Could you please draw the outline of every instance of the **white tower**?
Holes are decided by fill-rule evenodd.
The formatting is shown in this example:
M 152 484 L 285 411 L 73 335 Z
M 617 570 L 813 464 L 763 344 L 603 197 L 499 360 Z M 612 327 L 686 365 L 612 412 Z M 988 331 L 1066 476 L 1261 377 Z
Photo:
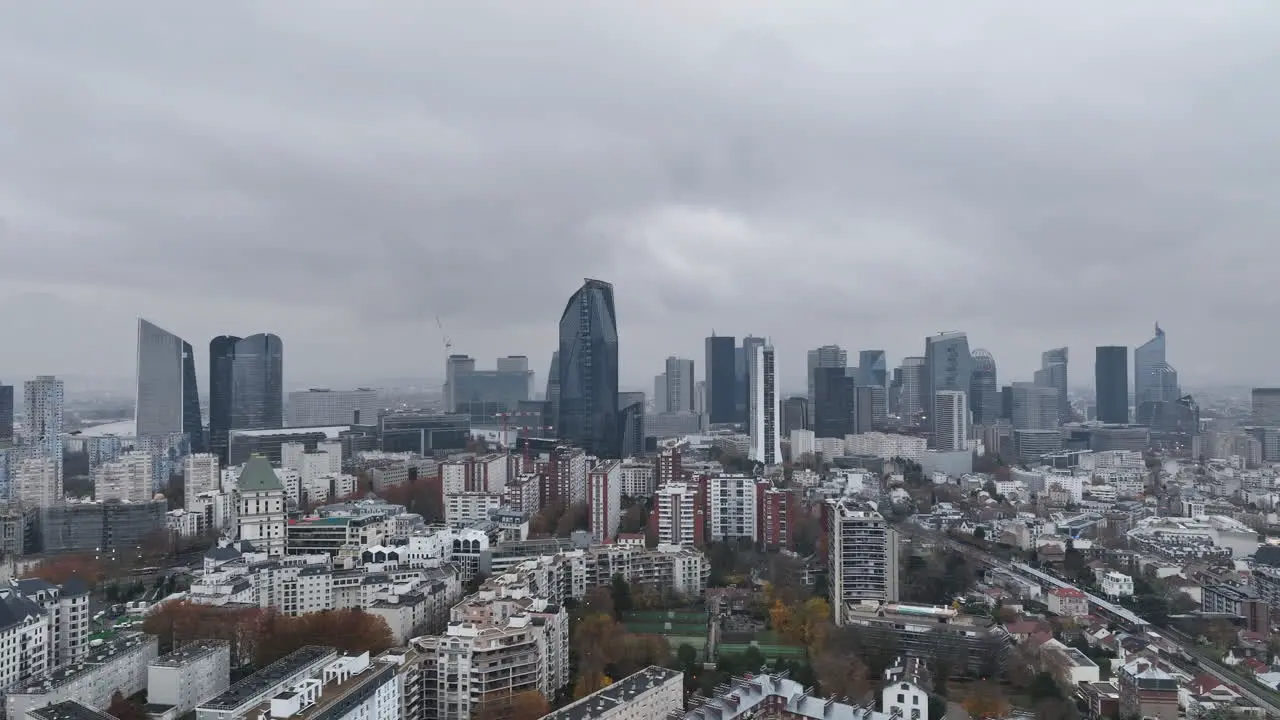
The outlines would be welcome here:
M 780 400 L 777 392 L 775 354 L 772 344 L 766 344 L 755 349 L 748 360 L 752 366 L 751 413 L 751 459 L 768 466 L 782 463 L 782 457 L 780 437 L 781 423 Z

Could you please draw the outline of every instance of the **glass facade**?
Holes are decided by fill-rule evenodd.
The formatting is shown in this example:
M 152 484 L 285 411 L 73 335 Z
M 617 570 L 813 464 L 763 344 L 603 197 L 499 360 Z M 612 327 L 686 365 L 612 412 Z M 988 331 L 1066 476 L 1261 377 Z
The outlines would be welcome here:
M 139 438 L 185 431 L 184 416 L 184 348 L 186 344 L 176 335 L 140 318 L 138 322 L 137 347 L 137 393 L 135 409 L 136 434 Z
M 972 351 L 971 358 L 972 365 L 969 392 L 969 402 L 974 425 L 993 426 L 1001 412 L 1001 403 L 1000 390 L 997 381 L 997 368 L 993 357 L 990 352 L 982 349 Z
M 950 332 L 928 337 L 926 343 L 926 390 L 923 405 L 931 414 L 937 392 L 952 390 L 964 392 L 967 397 L 972 376 L 972 360 L 966 334 L 960 332 Z M 933 427 L 930 419 L 928 427 Z
M 209 451 L 219 456 L 220 462 L 224 465 L 228 465 L 229 432 L 231 428 L 232 369 L 235 354 L 235 347 L 241 338 L 234 336 L 217 336 L 209 344 Z
M 223 463 L 227 463 L 230 430 L 283 428 L 283 346 L 279 336 L 267 333 L 241 338 L 233 336 L 215 337 L 210 344 L 210 407 L 209 440 L 210 450 L 218 455 Z
M 622 455 L 618 407 L 618 341 L 613 286 L 606 282 L 588 279 L 568 301 L 560 321 L 558 367 L 559 387 L 557 433 L 559 437 L 601 458 L 617 458 Z
M 736 347 L 734 336 L 713 336 L 706 338 L 705 376 L 706 386 L 706 411 L 712 424 L 737 422 L 735 392 L 736 377 L 735 356 Z
M 1128 349 L 1124 346 L 1101 346 L 1096 348 L 1095 367 L 1096 417 L 1098 421 L 1105 423 L 1124 424 L 1129 422 L 1128 361 Z
M 858 377 L 858 385 L 865 386 L 886 387 L 888 378 L 886 355 L 884 350 L 861 350 L 859 354 Z
M 1166 343 L 1164 331 L 1156 323 L 1154 331 L 1154 337 L 1134 350 L 1134 381 L 1133 386 L 1135 407 L 1139 407 L 1144 402 L 1160 400 L 1159 392 L 1152 394 L 1153 375 L 1159 367 L 1166 364 Z

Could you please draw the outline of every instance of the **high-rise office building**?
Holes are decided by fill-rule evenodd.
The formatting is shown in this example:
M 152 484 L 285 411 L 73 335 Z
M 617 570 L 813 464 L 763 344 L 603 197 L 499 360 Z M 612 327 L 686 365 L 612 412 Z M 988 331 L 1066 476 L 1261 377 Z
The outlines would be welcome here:
M 861 350 L 859 354 L 858 377 L 858 386 L 870 386 L 887 387 L 888 377 L 885 350 Z
M 810 412 L 810 424 L 816 423 L 815 378 L 815 371 L 819 368 L 847 368 L 847 351 L 836 345 L 827 345 L 808 351 L 807 356 L 807 384 Z
M 285 425 L 289 427 L 360 424 L 371 425 L 376 423 L 378 413 L 382 409 L 375 390 L 371 388 L 359 388 L 352 390 L 334 390 L 326 388 L 312 388 L 308 390 L 287 393 Z
M 708 422 L 712 424 L 731 423 L 736 421 L 735 408 L 735 338 L 731 336 L 718 336 L 713 333 L 705 342 L 706 346 L 704 366 L 707 396 L 706 401 Z
M 1016 382 L 1011 385 L 1012 411 L 1012 427 L 1016 430 L 1053 430 L 1058 428 L 1060 423 L 1058 408 L 1058 394 L 1056 388 L 1034 383 Z
M 1129 422 L 1128 367 L 1128 348 L 1124 346 L 1100 346 L 1095 349 L 1095 390 L 1096 416 L 1098 421 L 1111 424 L 1123 424 Z
M 1268 427 L 1280 427 L 1280 388 L 1253 388 L 1251 392 L 1252 423 L 1259 426 Z
M 618 340 L 613 285 L 604 281 L 588 279 L 568 300 L 559 323 L 559 391 L 557 433 L 559 438 L 571 442 L 597 457 L 618 458 L 621 451 L 618 405 Z
M 498 424 L 502 413 L 516 412 L 521 403 L 529 400 L 533 373 L 528 368 L 527 358 L 520 356 L 510 356 L 498 359 L 493 370 L 478 370 L 474 359 L 466 355 L 452 355 L 447 359 L 446 368 L 447 379 L 443 391 L 446 412 L 469 414 L 477 424 Z
M 962 332 L 946 332 L 926 338 L 926 385 L 924 397 L 928 399 L 928 408 L 932 409 L 933 402 L 939 392 L 946 391 L 960 391 L 967 396 L 972 375 L 972 358 L 966 334 Z M 932 421 L 928 420 L 926 424 L 932 428 Z
M 551 357 L 543 400 L 549 404 L 550 415 L 548 424 L 554 424 L 558 419 L 559 396 L 559 350 L 554 350 Z
M 137 337 L 137 392 L 135 408 L 136 436 L 140 438 L 186 433 L 194 451 L 203 450 L 204 434 L 199 405 L 194 356 L 191 345 L 175 335 L 139 317 Z
M 25 422 L 23 429 L 23 443 L 35 456 L 54 459 L 60 479 L 62 465 L 65 391 L 63 381 L 53 376 L 38 376 L 34 380 L 24 382 L 24 400 Z
M 644 392 L 620 392 L 618 396 L 619 418 L 622 447 L 621 456 L 626 457 L 642 455 L 645 449 L 646 429 L 645 417 L 646 413 L 645 404 L 646 400 Z
M 968 417 L 967 394 L 960 390 L 943 390 L 936 393 L 932 414 L 934 419 L 933 426 L 934 449 L 947 452 L 966 450 L 967 446 L 967 429 Z
M 1042 352 L 1041 368 L 1034 373 L 1034 381 L 1038 384 L 1055 388 L 1058 395 L 1057 405 L 1059 418 L 1059 422 L 1064 423 L 1070 421 L 1071 411 L 1067 393 L 1068 375 L 1068 348 L 1062 347 Z
M 0 383 L 0 442 L 8 441 L 13 439 L 14 421 L 14 390 L 13 386 Z
M 808 421 L 808 399 L 802 396 L 792 396 L 786 398 L 783 403 L 783 429 L 784 437 L 790 438 L 793 430 L 806 430 L 810 428 Z
M 695 391 L 694 364 L 693 360 L 671 356 L 666 359 L 665 364 L 666 399 L 665 410 L 659 408 L 659 412 L 694 412 Z
M 1152 386 L 1155 381 L 1154 374 L 1159 367 L 1166 365 L 1166 340 L 1165 333 L 1157 323 L 1154 329 L 1154 337 L 1134 349 L 1134 406 L 1139 408 L 1144 402 L 1161 400 L 1160 390 L 1152 391 Z
M 1000 405 L 1001 401 L 995 361 L 991 353 L 983 349 L 976 349 L 971 354 L 972 367 L 969 389 L 969 401 L 975 425 L 986 426 L 993 426 L 1000 415 Z
M 735 350 L 735 368 L 737 372 L 738 392 L 737 398 L 739 421 L 745 423 L 749 429 L 752 424 L 750 408 L 751 404 L 750 400 L 753 386 L 751 375 L 753 368 L 753 359 L 757 350 L 765 344 L 765 339 L 748 335 L 743 338 L 741 346 Z
M 828 580 L 829 600 L 835 625 L 844 625 L 849 606 L 865 603 L 891 603 L 899 600 L 899 556 L 897 532 L 872 506 L 861 506 L 846 500 L 828 500 L 823 508 L 827 527 Z
M 767 466 L 782 463 L 781 442 L 781 403 L 776 384 L 776 358 L 773 346 L 765 343 L 754 353 L 752 377 L 753 387 L 751 402 L 751 427 L 752 459 Z
M 915 417 L 926 411 L 932 403 L 926 402 L 926 394 L 928 386 L 928 367 L 926 357 L 904 357 L 903 364 L 898 368 L 901 378 L 901 384 L 899 396 L 899 416 L 906 418 Z
M 853 433 L 859 434 L 882 430 L 887 423 L 887 395 L 884 386 L 873 385 L 869 386 L 858 385 L 855 390 Z
M 218 455 L 224 465 L 228 463 L 228 444 L 231 430 L 271 429 L 283 427 L 283 347 L 280 338 L 273 334 L 256 334 L 248 337 L 218 336 L 210 342 L 210 391 L 209 395 L 210 417 L 209 425 L 210 451 Z
M 451 354 L 446 359 L 446 364 L 445 368 L 446 380 L 442 390 L 443 408 L 445 412 L 452 413 L 456 411 L 459 395 L 457 391 L 457 376 L 474 372 L 476 365 L 475 360 L 466 354 Z
M 814 382 L 812 404 L 816 406 L 812 414 L 814 419 L 812 426 L 815 436 L 819 438 L 842 438 L 855 432 L 856 384 L 855 379 L 847 375 L 844 368 L 836 367 L 818 367 L 813 370 L 812 378 Z

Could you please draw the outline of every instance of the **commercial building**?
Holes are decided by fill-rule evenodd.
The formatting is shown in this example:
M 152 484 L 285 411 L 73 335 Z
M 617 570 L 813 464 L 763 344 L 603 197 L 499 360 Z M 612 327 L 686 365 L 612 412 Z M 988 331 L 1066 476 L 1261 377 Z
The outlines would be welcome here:
M 127 503 L 115 501 L 100 503 L 68 503 L 52 506 L 43 511 L 40 524 L 42 546 L 45 553 L 76 552 L 116 553 L 133 551 L 165 526 L 166 500 L 138 503 Z
M 204 436 L 198 395 L 194 356 L 191 345 L 172 333 L 164 330 L 144 319 L 139 317 L 137 339 L 137 392 L 135 408 L 136 438 L 185 432 L 194 449 L 203 449 Z
M 1036 384 L 1054 388 L 1056 396 L 1055 407 L 1057 411 L 1059 423 L 1070 421 L 1071 411 L 1067 393 L 1069 352 L 1067 347 L 1061 347 L 1042 352 L 1042 359 L 1041 368 L 1034 373 L 1034 380 Z
M 283 343 L 277 335 L 260 333 L 248 337 L 218 336 L 210 342 L 209 438 L 211 451 L 218 455 L 224 465 L 229 464 L 228 445 L 231 431 L 283 428 Z
M 617 402 L 618 390 L 618 336 L 612 284 L 587 278 L 581 288 L 572 295 L 566 305 L 559 324 L 558 375 L 558 417 L 554 423 L 558 437 L 572 443 L 599 458 L 620 458 L 621 444 Z
M 347 425 L 374 424 L 381 409 L 376 390 L 368 388 L 359 388 L 352 390 L 333 390 L 326 388 L 312 388 L 305 391 L 288 392 L 285 408 L 285 425 L 290 427 L 305 426 Z
M 855 378 L 849 377 L 844 367 L 817 367 L 810 373 L 811 389 L 811 396 L 808 401 L 808 406 L 811 410 L 810 423 L 817 438 L 841 438 L 855 432 L 856 391 Z
M 1034 383 L 1016 382 L 1011 385 L 1012 389 L 1012 427 L 1016 430 L 1055 430 L 1060 426 L 1059 415 L 1059 397 L 1057 388 Z
M 826 369 L 839 370 L 838 376 L 843 377 L 848 364 L 847 351 L 836 345 L 828 345 L 808 351 L 807 356 L 806 376 L 808 384 L 807 389 L 810 412 L 808 420 L 813 427 L 817 428 L 817 394 L 816 371 L 821 368 Z M 856 377 L 850 377 L 849 381 L 850 385 L 856 384 Z
M 1129 422 L 1128 346 L 1098 346 L 1095 351 L 1095 393 L 1096 417 L 1099 422 L 1111 424 L 1124 424 Z
M 376 514 L 358 517 L 315 517 L 289 520 L 286 527 L 286 555 L 313 555 L 324 554 L 335 556 L 345 551 L 352 552 L 364 548 L 382 545 L 387 539 L 384 518 Z
M 969 387 L 969 399 L 974 425 L 985 426 L 994 425 L 1000 416 L 1000 392 L 997 377 L 997 367 L 993 356 L 986 349 L 977 349 L 971 352 L 971 373 Z
M 864 602 L 895 602 L 899 597 L 899 551 L 897 533 L 879 512 L 869 506 L 860 506 L 841 500 L 828 500 L 824 507 L 826 519 L 830 604 L 836 626 L 844 625 L 851 605 Z
M 903 358 L 903 363 L 897 370 L 896 374 L 900 376 L 901 380 L 898 396 L 898 415 L 903 418 L 915 418 L 929 409 L 928 394 L 929 390 L 928 369 L 928 358 L 915 356 Z
M 14 436 L 14 386 L 0 383 L 0 443 L 12 440 Z
M 967 338 L 964 332 L 947 332 L 927 337 L 925 350 L 926 368 L 926 385 L 922 398 L 924 402 L 923 409 L 930 410 L 938 393 L 944 391 L 960 391 L 967 395 L 972 377 L 972 358 Z M 932 417 L 929 417 L 929 427 L 932 427 Z M 968 405 L 966 396 L 966 409 Z
M 381 414 L 378 419 L 378 435 L 380 439 L 380 449 L 386 452 L 410 452 L 429 457 L 440 451 L 456 451 L 465 449 L 471 434 L 472 423 L 470 415 L 433 413 L 417 411 L 400 411 Z
M 1061 451 L 1063 446 L 1062 434 L 1059 430 L 1049 429 L 1013 429 L 1014 450 L 1016 457 L 1023 462 L 1032 462 L 1043 456 Z
M 158 720 L 175 720 L 195 710 L 198 705 L 219 695 L 228 688 L 230 672 L 230 645 L 226 640 L 204 639 L 190 643 L 150 662 L 147 667 L 147 688 L 148 712 Z
M 996 676 L 1001 673 L 1012 645 L 1012 638 L 1001 625 L 984 616 L 969 616 L 949 607 L 894 603 L 861 602 L 847 606 L 842 616 L 842 625 L 858 625 L 866 642 L 894 648 L 906 656 L 917 657 L 931 663 L 939 659 L 939 653 L 946 653 L 956 675 L 971 674 L 982 677 Z
M 706 348 L 704 368 L 706 382 L 708 423 L 713 424 L 724 424 L 737 422 L 735 406 L 735 338 L 731 336 L 718 336 L 714 334 L 706 339 Z
M 542 720 L 655 720 L 665 718 L 683 708 L 683 672 L 656 666 L 650 666 L 545 716 Z
M 469 414 L 475 422 L 486 424 L 497 424 L 502 414 L 516 412 L 521 404 L 532 399 L 530 395 L 533 373 L 529 370 L 527 357 L 517 356 L 499 358 L 496 370 L 477 370 L 475 360 L 465 355 L 451 355 L 448 362 L 446 383 L 444 388 L 445 410 L 450 413 Z

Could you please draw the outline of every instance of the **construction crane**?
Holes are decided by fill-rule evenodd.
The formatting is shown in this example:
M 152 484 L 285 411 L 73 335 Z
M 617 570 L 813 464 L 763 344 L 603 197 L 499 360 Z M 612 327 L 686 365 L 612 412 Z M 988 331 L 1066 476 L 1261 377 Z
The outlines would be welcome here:
M 442 367 L 444 378 L 442 397 L 442 404 L 445 412 L 453 412 L 455 409 L 449 399 L 452 389 L 449 385 L 448 370 L 449 358 L 452 346 L 451 340 L 446 333 L 439 315 L 434 316 L 442 341 L 443 346 Z

